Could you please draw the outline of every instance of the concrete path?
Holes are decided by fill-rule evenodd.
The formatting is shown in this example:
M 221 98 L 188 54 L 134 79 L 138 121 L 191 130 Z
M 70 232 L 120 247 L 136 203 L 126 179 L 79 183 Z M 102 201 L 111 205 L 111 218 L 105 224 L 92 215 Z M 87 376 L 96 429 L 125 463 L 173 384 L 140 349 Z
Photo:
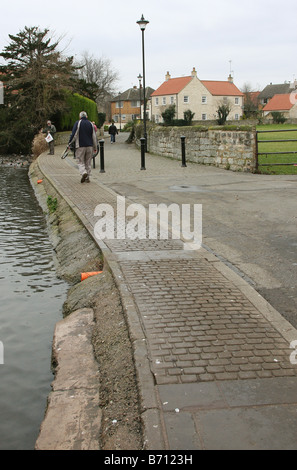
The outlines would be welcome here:
M 185 250 L 182 240 L 133 240 L 127 238 L 96 240 L 117 283 L 127 317 L 135 355 L 135 363 L 140 390 L 142 415 L 145 428 L 146 448 L 155 450 L 232 449 L 297 449 L 297 367 L 291 342 L 297 339 L 297 331 L 235 271 L 229 267 L 205 247 L 195 250 Z M 98 155 L 90 184 L 81 184 L 75 160 L 71 156 L 64 160 L 60 158 L 64 148 L 56 148 L 56 156 L 40 155 L 39 168 L 73 209 L 92 235 L 99 217 L 93 214 L 98 205 L 104 203 L 113 209 L 115 230 L 123 231 L 123 226 L 117 225 L 118 195 L 126 196 L 126 207 L 135 202 L 147 205 L 154 203 L 168 202 L 168 180 L 176 195 L 183 186 L 188 186 L 195 171 L 202 178 L 209 178 L 210 172 L 217 178 L 217 186 L 238 176 L 239 195 L 241 175 L 191 164 L 182 170 L 178 162 L 146 154 L 147 163 L 145 171 L 140 171 L 140 153 L 135 147 L 124 144 L 122 134 L 116 144 L 110 145 L 109 140 L 105 140 L 105 173 L 100 173 Z M 246 175 L 246 180 L 253 184 L 252 175 Z M 188 204 L 191 199 L 187 197 L 183 202 Z M 164 194 L 160 189 L 164 180 Z M 183 197 L 176 200 L 181 205 Z

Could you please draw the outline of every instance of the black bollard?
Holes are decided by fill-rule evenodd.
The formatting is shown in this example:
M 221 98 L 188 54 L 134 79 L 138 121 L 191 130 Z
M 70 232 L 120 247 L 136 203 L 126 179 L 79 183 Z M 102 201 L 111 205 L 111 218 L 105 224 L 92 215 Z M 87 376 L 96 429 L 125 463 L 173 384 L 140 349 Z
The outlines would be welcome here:
M 186 161 L 185 144 L 185 136 L 181 136 L 181 144 L 182 160 L 182 165 L 180 166 L 184 167 L 188 166 L 186 165 Z
M 95 157 L 98 155 L 99 151 L 99 142 L 97 142 L 97 147 L 95 153 L 93 150 L 93 167 L 95 170 Z
M 103 139 L 99 141 L 100 149 L 100 173 L 104 173 L 105 172 L 104 165 L 104 139 Z
M 141 166 L 140 170 L 146 170 L 145 165 L 145 150 L 146 140 L 143 136 L 141 139 L 140 137 L 141 145 Z

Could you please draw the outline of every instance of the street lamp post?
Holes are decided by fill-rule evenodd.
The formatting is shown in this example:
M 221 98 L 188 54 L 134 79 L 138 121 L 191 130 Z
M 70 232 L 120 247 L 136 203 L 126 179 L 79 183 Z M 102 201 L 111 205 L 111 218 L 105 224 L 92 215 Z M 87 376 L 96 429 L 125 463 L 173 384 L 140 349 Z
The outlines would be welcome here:
M 139 86 L 140 100 L 140 121 L 141 119 L 141 81 L 142 77 L 140 73 L 137 78 L 138 78 L 139 82 Z
M 144 105 L 143 118 L 144 128 L 145 148 L 146 153 L 147 151 L 147 142 L 146 121 L 146 97 L 145 76 L 145 65 L 144 44 L 144 32 L 146 27 L 149 22 L 150 21 L 145 20 L 143 15 L 143 13 L 141 18 L 137 23 L 139 26 L 141 30 L 142 34 L 142 51 L 143 71 L 143 87 Z
M 121 100 L 121 96 L 120 98 L 121 92 L 119 92 L 119 112 L 120 126 L 120 132 L 121 130 L 121 103 L 122 105 Z

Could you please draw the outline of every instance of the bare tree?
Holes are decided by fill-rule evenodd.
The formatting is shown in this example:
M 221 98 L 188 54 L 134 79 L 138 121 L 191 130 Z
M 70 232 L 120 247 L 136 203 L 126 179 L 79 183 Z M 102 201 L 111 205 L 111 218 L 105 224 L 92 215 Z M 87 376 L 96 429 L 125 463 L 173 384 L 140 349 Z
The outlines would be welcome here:
M 109 59 L 101 57 L 99 60 L 92 55 L 90 55 L 87 51 L 83 51 L 82 58 L 78 65 L 79 65 L 78 76 L 81 82 L 85 84 L 88 87 L 92 89 L 93 98 L 96 102 L 99 110 L 104 108 L 106 102 L 111 95 L 115 94 L 115 87 L 118 80 L 118 73 L 112 69 L 111 62 Z
M 247 118 L 256 118 L 259 110 L 258 109 L 257 101 L 253 98 L 254 91 L 251 86 L 250 83 L 245 83 L 242 88 L 242 92 L 244 93 L 244 116 Z

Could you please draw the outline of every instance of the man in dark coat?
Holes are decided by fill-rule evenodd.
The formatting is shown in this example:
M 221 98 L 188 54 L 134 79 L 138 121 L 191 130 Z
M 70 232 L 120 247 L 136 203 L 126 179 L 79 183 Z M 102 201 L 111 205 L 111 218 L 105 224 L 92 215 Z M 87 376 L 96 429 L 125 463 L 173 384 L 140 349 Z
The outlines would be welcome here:
M 73 125 L 72 133 L 70 137 L 68 147 L 75 141 L 76 155 L 78 162 L 78 166 L 81 177 L 81 183 L 86 182 L 90 182 L 91 166 L 91 162 L 93 155 L 93 149 L 95 153 L 97 150 L 97 139 L 95 130 L 93 125 L 87 118 L 87 112 L 82 111 L 79 116 L 80 119 Z
M 109 128 L 109 133 L 111 137 L 111 144 L 114 143 L 115 143 L 115 135 L 119 133 L 118 132 L 117 128 L 114 123 L 113 121 Z

